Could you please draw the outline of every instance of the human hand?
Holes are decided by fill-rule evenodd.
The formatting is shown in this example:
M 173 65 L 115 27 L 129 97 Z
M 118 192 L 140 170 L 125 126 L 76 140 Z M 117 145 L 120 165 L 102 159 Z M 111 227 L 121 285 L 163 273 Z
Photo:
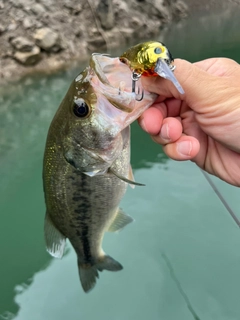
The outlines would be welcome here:
M 174 73 L 186 93 L 182 96 L 176 89 L 171 82 L 159 77 L 142 77 L 142 82 L 146 90 L 159 94 L 158 98 L 154 104 L 142 114 L 139 120 L 141 127 L 151 135 L 153 140 L 162 145 L 165 153 L 171 158 L 177 160 L 193 160 L 199 167 L 233 185 L 240 186 L 240 65 L 235 61 L 225 58 L 212 58 L 192 64 L 184 60 L 176 59 L 174 62 L 176 69 Z

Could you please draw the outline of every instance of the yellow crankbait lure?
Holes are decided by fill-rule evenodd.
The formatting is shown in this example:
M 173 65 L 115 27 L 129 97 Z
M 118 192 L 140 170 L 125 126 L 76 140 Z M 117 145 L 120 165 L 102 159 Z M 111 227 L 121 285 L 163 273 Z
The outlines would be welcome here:
M 170 52 L 164 44 L 159 42 L 150 41 L 135 45 L 129 49 L 120 56 L 120 61 L 128 65 L 132 72 L 132 79 L 133 81 L 132 90 L 135 94 L 135 84 L 141 76 L 159 76 L 169 80 L 174 84 L 178 91 L 182 94 L 184 94 L 184 91 L 174 75 L 173 72 L 175 68 L 174 63 L 173 65 L 174 60 Z M 143 97 L 143 93 L 140 99 L 136 97 L 136 100 L 141 100 Z

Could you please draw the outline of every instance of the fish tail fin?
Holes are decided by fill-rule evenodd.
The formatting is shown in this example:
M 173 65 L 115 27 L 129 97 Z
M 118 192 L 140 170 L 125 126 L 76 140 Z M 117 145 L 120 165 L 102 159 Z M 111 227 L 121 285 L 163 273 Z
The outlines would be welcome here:
M 96 265 L 91 266 L 91 265 L 86 266 L 84 265 L 78 264 L 79 271 L 79 275 L 81 283 L 83 289 L 86 293 L 93 289 L 95 287 L 97 278 L 99 278 L 98 271 Z
M 80 281 L 83 289 L 86 293 L 90 291 L 95 287 L 97 278 L 99 278 L 98 270 L 99 271 L 107 270 L 110 271 L 119 271 L 123 269 L 123 266 L 118 262 L 111 257 L 107 255 L 105 255 L 99 259 L 95 265 L 85 265 L 78 263 Z
M 123 267 L 119 262 L 115 260 L 111 257 L 107 255 L 105 255 L 99 259 L 96 265 L 98 270 L 101 271 L 105 270 L 112 271 L 119 271 L 123 269 Z

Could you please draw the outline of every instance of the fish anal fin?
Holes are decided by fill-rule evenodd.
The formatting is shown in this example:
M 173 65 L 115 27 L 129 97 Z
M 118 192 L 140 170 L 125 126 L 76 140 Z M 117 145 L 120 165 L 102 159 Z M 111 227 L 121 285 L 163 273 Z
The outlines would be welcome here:
M 128 215 L 126 215 L 119 207 L 118 212 L 115 218 L 112 222 L 108 229 L 109 232 L 115 232 L 119 231 L 125 227 L 128 224 L 134 221 L 135 220 Z
M 101 271 L 106 270 L 116 272 L 114 271 L 119 271 L 123 269 L 123 266 L 117 261 L 108 255 L 105 255 L 99 259 L 96 266 L 99 271 Z
M 56 228 L 51 219 L 48 213 L 46 213 L 45 217 L 44 228 L 44 232 L 45 238 L 46 248 L 50 255 L 51 255 L 56 258 L 62 258 L 64 251 L 66 241 L 66 237 Z

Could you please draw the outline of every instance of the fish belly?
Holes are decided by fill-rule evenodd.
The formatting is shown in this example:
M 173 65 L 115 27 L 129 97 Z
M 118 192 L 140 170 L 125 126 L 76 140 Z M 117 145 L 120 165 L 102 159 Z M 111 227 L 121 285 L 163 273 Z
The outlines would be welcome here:
M 93 263 L 101 251 L 101 242 L 104 234 L 117 212 L 120 201 L 125 192 L 127 184 L 116 177 L 112 174 L 108 173 L 98 176 L 90 177 L 80 172 L 68 165 L 65 171 L 64 179 L 62 179 L 62 173 L 57 175 L 57 178 L 51 186 L 49 192 L 52 195 L 48 201 L 51 205 L 47 206 L 47 211 L 53 223 L 56 227 L 64 236 L 70 240 L 78 256 L 79 261 L 86 263 Z M 61 172 L 63 168 L 61 165 Z

